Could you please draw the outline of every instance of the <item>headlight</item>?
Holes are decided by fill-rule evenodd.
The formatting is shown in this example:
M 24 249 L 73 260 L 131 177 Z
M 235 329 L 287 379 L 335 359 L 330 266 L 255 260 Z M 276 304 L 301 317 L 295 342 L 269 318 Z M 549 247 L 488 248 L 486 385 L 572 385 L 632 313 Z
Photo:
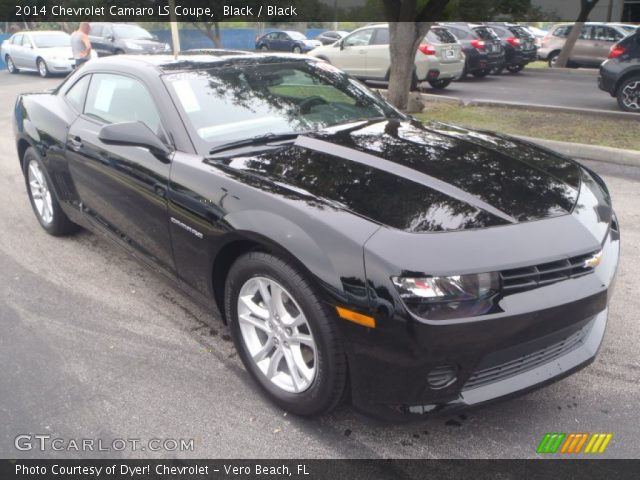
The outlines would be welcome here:
M 432 277 L 392 277 L 393 282 L 405 304 L 413 313 L 425 318 L 434 319 L 460 318 L 488 313 L 493 308 L 492 296 L 500 289 L 500 281 L 497 272 L 476 274 Z
M 130 42 L 126 41 L 125 44 L 126 47 L 132 50 L 143 50 L 143 47 L 133 42 Z

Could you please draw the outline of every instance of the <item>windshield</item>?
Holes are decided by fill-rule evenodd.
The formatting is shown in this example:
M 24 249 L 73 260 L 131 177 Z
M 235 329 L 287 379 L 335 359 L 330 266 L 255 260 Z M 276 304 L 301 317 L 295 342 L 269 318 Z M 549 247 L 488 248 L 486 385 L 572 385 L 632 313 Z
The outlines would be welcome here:
M 142 28 L 136 25 L 114 25 L 114 32 L 116 37 L 122 39 L 153 39 L 153 36 L 149 32 Z
M 58 47 L 65 46 L 70 47 L 70 36 L 65 33 L 53 33 L 49 34 L 44 34 L 32 35 L 32 39 L 34 43 L 37 48 L 43 48 Z
M 171 93 L 180 105 L 192 127 L 201 139 L 216 145 L 260 135 L 309 131 L 358 120 L 383 117 L 400 117 L 401 114 L 370 90 L 329 64 L 309 61 L 284 61 L 279 59 L 263 63 L 251 62 L 193 72 L 187 72 L 165 75 L 164 79 Z

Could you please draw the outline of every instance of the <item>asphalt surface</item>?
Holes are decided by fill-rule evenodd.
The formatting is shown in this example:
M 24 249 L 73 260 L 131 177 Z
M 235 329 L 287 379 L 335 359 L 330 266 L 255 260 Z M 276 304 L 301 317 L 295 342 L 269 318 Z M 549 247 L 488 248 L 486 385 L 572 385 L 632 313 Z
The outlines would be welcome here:
M 563 107 L 604 110 L 620 112 L 616 99 L 597 87 L 597 76 L 584 73 L 545 72 L 534 68 L 525 68 L 522 72 L 515 74 L 490 75 L 484 78 L 478 79 L 470 75 L 463 80 L 451 83 L 445 90 L 426 89 L 425 93 L 457 97 L 464 101 L 477 100 L 491 100 Z
M 254 385 L 235 354 L 226 327 L 161 276 L 148 269 L 104 239 L 85 231 L 68 238 L 49 237 L 40 227 L 31 211 L 11 132 L 11 115 L 16 93 L 54 87 L 60 79 L 42 80 L 34 75 L 0 75 L 0 300 L 0 458 L 45 457 L 155 457 L 392 458 L 509 458 L 536 457 L 535 449 L 545 432 L 613 432 L 613 439 L 604 456 L 640 458 L 640 430 L 638 426 L 640 312 L 640 169 L 606 164 L 589 164 L 604 175 L 613 195 L 623 235 L 623 250 L 607 333 L 598 359 L 590 367 L 558 383 L 524 396 L 454 416 L 436 417 L 400 425 L 383 423 L 364 416 L 347 405 L 321 418 L 309 420 L 287 415 L 267 401 Z M 113 439 L 195 439 L 193 452 L 118 451 L 77 453 L 73 451 L 16 451 L 13 440 L 20 434 L 43 434 L 62 439 L 102 439 L 108 446 Z

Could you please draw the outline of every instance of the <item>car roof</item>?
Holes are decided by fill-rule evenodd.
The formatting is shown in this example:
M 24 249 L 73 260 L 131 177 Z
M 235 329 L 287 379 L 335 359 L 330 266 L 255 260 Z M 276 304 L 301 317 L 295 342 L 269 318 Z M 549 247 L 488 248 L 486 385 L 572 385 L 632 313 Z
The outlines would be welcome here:
M 69 35 L 66 32 L 57 30 L 51 30 L 43 31 L 37 30 L 39 31 L 20 31 L 13 34 L 13 35 L 24 34 L 36 35 L 53 34 L 58 34 Z

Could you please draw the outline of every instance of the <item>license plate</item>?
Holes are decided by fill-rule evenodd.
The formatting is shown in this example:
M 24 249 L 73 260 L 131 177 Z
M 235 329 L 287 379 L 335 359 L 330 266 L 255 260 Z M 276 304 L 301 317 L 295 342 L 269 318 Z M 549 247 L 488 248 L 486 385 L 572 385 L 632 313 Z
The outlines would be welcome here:
M 493 53 L 497 51 L 497 46 L 493 44 L 492 45 L 491 43 L 489 51 Z
M 455 50 L 451 49 L 444 50 L 445 58 L 450 59 L 454 58 L 455 56 Z

